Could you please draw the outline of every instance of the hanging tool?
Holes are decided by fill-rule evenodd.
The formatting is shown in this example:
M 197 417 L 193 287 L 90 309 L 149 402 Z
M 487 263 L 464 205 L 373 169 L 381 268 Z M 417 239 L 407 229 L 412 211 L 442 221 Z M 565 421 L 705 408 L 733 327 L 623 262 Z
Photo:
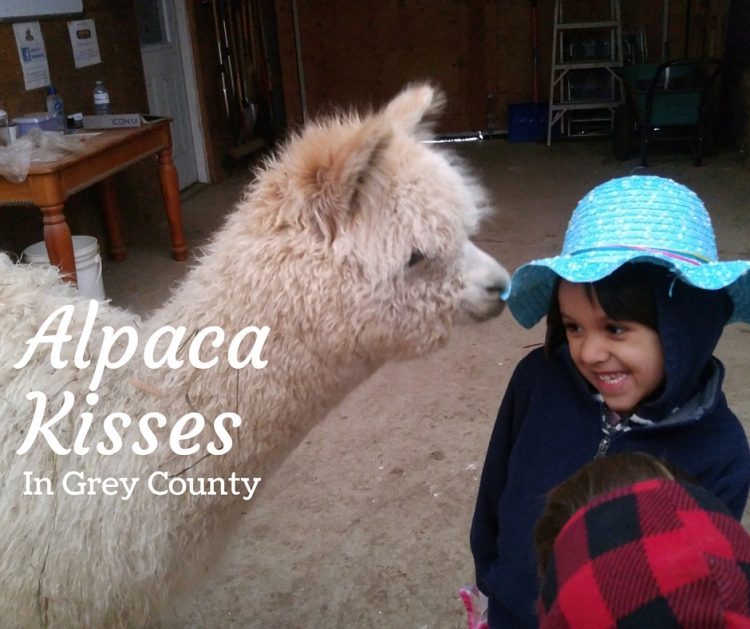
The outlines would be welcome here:
M 229 96 L 229 101 L 233 104 L 236 93 L 236 88 L 234 80 L 233 56 L 231 50 L 226 20 L 226 5 L 224 0 L 218 0 L 219 13 L 221 24 L 222 41 L 224 57 L 226 65 L 226 73 Z
M 227 89 L 226 73 L 222 51 L 220 27 L 217 9 L 217 4 L 216 0 L 211 0 L 212 8 L 219 63 L 221 82 L 225 111 L 227 118 L 231 119 L 229 105 L 229 99 Z
M 670 58 L 669 29 L 669 0 L 663 0 L 662 41 L 662 62 L 667 62 Z
M 538 0 L 531 0 L 531 23 L 532 45 L 532 59 L 533 81 L 533 102 L 537 104 L 539 100 L 538 77 Z

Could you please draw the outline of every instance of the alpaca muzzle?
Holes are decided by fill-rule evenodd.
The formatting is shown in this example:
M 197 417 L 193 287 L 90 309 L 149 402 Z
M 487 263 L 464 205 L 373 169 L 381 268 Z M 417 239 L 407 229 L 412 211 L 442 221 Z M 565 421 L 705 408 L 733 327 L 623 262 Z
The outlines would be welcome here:
M 463 247 L 462 266 L 462 288 L 459 300 L 460 308 L 474 319 L 485 320 L 500 314 L 505 306 L 503 298 L 510 284 L 510 277 L 508 271 L 491 256 L 467 240 Z

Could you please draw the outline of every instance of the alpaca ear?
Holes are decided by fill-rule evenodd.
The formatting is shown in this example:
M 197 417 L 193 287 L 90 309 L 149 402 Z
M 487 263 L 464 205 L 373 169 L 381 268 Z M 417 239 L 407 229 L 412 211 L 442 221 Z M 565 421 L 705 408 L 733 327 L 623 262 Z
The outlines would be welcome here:
M 422 130 L 429 131 L 432 125 L 432 118 L 441 112 L 445 103 L 445 99 L 442 92 L 428 83 L 412 85 L 406 88 L 393 99 L 385 108 L 383 113 L 393 124 L 409 133 L 417 133 Z
M 314 214 L 319 228 L 325 240 L 330 242 L 349 219 L 355 209 L 358 197 L 363 190 L 376 175 L 382 155 L 392 140 L 393 132 L 392 127 L 377 116 L 371 116 L 350 136 L 332 150 L 327 164 L 320 165 L 315 176 L 317 191 L 315 195 Z

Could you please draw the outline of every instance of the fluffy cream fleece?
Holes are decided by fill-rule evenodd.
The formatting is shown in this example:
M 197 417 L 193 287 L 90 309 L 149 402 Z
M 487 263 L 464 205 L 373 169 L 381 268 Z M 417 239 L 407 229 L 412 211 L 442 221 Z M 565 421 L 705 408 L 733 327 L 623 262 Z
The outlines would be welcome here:
M 147 320 L 102 303 L 85 349 L 82 342 L 89 305 L 51 271 L 26 268 L 0 256 L 0 611 L 12 627 L 141 627 L 156 619 L 163 604 L 228 537 L 245 502 L 240 495 L 156 495 L 144 489 L 150 475 L 165 472 L 176 478 L 262 478 L 268 475 L 330 409 L 386 361 L 420 356 L 444 344 L 459 310 L 480 320 L 500 313 L 499 294 L 509 282 L 505 269 L 469 242 L 487 206 L 480 187 L 454 160 L 421 141 L 429 131 L 426 119 L 439 109 L 441 98 L 430 85 L 409 86 L 381 111 L 363 115 L 341 114 L 307 126 L 267 161 L 205 253 L 164 307 Z M 51 368 L 49 346 L 40 346 L 26 366 L 15 368 L 49 314 L 67 304 L 75 304 L 61 357 L 68 366 Z M 106 370 L 93 398 L 89 387 L 106 330 L 132 326 L 140 342 L 132 358 L 119 368 Z M 73 408 L 49 429 L 62 446 L 79 451 L 57 455 L 40 433 L 25 454 L 16 454 L 30 429 L 36 405 L 29 391 L 43 392 L 47 400 L 47 419 L 73 395 Z M 259 351 L 267 366 L 234 369 L 226 358 L 229 339 L 252 325 L 271 329 Z M 63 478 L 139 479 L 130 496 L 107 495 L 100 483 L 90 495 L 76 495 L 62 486 Z M 195 454 L 177 454 L 169 436 L 180 417 L 200 412 L 207 426 L 179 447 L 198 446 Z M 191 341 L 210 325 L 222 328 L 227 340 L 214 349 L 205 335 L 200 359 L 218 358 L 213 367 L 199 370 L 187 359 Z M 172 353 L 183 361 L 182 367 L 151 369 L 144 364 L 145 343 L 159 330 L 163 330 L 155 354 Z M 223 456 L 207 453 L 208 442 L 220 443 L 212 422 L 224 412 L 241 417 L 240 425 L 225 424 L 232 446 Z M 138 422 L 145 414 L 159 412 L 167 419 L 166 426 L 151 425 L 157 444 L 149 455 L 136 455 L 132 447 L 146 443 Z M 28 474 L 49 480 L 53 494 L 23 495 Z M 173 348 L 163 326 L 185 326 L 184 336 Z M 119 450 L 103 421 L 113 413 L 108 425 L 123 439 Z M 110 354 L 114 359 L 126 347 L 123 335 Z M 100 454 L 95 445 L 114 448 L 115 454 Z M 246 354 L 253 342 L 249 335 L 243 348 Z

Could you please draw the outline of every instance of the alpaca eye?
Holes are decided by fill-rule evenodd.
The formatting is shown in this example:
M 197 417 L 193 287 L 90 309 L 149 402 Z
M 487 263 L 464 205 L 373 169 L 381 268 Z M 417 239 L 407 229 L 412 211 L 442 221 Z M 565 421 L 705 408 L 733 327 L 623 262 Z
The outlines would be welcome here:
M 416 249 L 412 251 L 410 258 L 408 262 L 408 267 L 412 267 L 420 262 L 425 259 L 424 254 L 420 251 Z

